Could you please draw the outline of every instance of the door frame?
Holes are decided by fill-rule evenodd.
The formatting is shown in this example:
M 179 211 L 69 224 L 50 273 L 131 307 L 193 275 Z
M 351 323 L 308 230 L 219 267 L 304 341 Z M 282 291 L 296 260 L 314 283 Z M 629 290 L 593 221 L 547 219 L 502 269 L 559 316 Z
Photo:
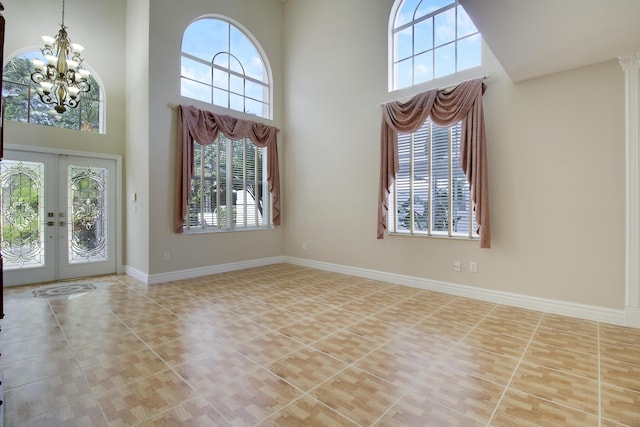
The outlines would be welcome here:
M 73 150 L 55 149 L 43 147 L 9 144 L 5 144 L 4 149 L 6 150 L 58 155 L 63 155 L 101 159 L 114 160 L 116 164 L 116 196 L 115 201 L 116 205 L 115 209 L 116 215 L 115 219 L 116 223 L 116 230 L 115 234 L 116 238 L 115 246 L 116 270 L 117 274 L 124 274 L 122 259 L 123 241 L 123 214 L 122 187 L 123 183 L 122 174 L 122 156 L 102 153 L 86 152 Z

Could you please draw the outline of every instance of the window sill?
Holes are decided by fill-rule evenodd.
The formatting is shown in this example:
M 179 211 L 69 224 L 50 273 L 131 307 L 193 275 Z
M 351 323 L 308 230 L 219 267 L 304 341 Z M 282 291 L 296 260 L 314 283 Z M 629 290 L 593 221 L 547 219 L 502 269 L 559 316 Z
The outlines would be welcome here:
M 447 240 L 472 241 L 478 241 L 480 240 L 479 236 L 470 237 L 466 236 L 456 235 L 452 236 L 446 235 L 430 234 L 412 233 L 406 232 L 408 233 L 398 232 L 388 232 L 387 234 L 390 236 L 406 237 L 410 237 L 431 238 Z
M 267 226 L 254 227 L 236 228 L 215 228 L 209 227 L 204 229 L 200 228 L 194 229 L 186 229 L 180 234 L 188 235 L 207 234 L 230 233 L 238 232 L 257 231 L 271 230 L 275 228 L 272 224 Z

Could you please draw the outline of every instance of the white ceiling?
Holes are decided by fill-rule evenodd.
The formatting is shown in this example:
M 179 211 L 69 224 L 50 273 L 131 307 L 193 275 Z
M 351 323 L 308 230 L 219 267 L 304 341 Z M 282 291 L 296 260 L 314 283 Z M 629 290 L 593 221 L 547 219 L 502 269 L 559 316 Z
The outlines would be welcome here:
M 621 55 L 625 55 L 640 51 L 640 0 L 459 0 L 462 4 L 496 57 L 514 82 L 614 59 Z

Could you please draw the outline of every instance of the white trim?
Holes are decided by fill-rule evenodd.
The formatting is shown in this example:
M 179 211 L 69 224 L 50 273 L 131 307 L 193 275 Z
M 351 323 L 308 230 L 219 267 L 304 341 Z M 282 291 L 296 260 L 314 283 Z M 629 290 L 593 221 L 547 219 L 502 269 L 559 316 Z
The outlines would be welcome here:
M 346 266 L 292 257 L 287 257 L 286 262 L 296 265 L 302 266 L 381 281 L 459 296 L 467 297 L 484 301 L 578 318 L 619 325 L 629 325 L 626 311 L 542 298 L 523 295 L 439 281 L 379 271 Z
M 640 255 L 640 189 L 639 185 L 640 171 L 640 85 L 639 81 L 640 51 L 632 54 L 618 57 L 619 63 L 625 74 L 625 159 L 626 165 L 625 186 L 626 190 L 625 229 L 625 301 L 626 325 L 640 327 L 640 285 L 639 259 Z
M 244 261 L 233 263 L 222 264 L 205 267 L 155 274 L 149 275 L 131 267 L 125 266 L 126 273 L 136 279 L 148 285 L 158 284 L 178 280 L 187 279 L 209 275 L 263 266 L 286 262 L 286 257 L 279 256 L 277 257 L 265 258 L 254 260 Z

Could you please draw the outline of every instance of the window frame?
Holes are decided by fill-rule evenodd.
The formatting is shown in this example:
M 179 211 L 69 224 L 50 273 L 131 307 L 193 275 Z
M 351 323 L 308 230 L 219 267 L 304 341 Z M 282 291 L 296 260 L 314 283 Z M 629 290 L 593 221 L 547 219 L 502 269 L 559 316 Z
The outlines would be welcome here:
M 452 0 L 450 4 L 445 5 L 416 18 L 415 14 L 422 4 L 430 0 L 423 0 L 417 3 L 411 19 L 401 25 L 395 26 L 399 15 L 406 0 L 396 0 L 390 14 L 388 30 L 388 91 L 392 92 L 409 88 L 436 80 L 452 76 L 483 65 L 483 57 L 482 36 L 478 29 L 474 26 L 475 31 L 458 37 L 458 10 L 465 10 L 458 0 Z M 415 39 L 415 26 L 430 20 L 435 21 L 436 17 L 450 11 L 454 10 L 453 39 L 438 45 L 436 39 L 436 25 L 431 24 L 431 34 L 430 47 L 416 52 Z M 479 63 L 465 68 L 459 68 L 458 46 L 460 42 L 478 36 L 479 48 L 477 52 Z M 453 71 L 448 73 L 436 74 L 437 65 L 436 50 L 448 46 L 453 46 Z M 416 70 L 415 57 L 431 53 L 430 77 L 416 82 Z M 407 29 L 411 29 L 411 54 L 398 60 L 397 55 L 399 50 L 396 35 Z M 397 65 L 407 61 L 411 62 L 411 82 L 403 86 L 398 85 L 399 77 Z
M 91 72 L 92 86 L 97 86 L 98 92 L 98 98 L 90 98 L 88 94 L 82 93 L 80 95 L 81 100 L 76 108 L 68 108 L 66 113 L 61 114 L 53 113 L 48 110 L 48 115 L 53 115 L 53 119 L 52 124 L 43 123 L 35 121 L 32 117 L 34 112 L 38 112 L 42 111 L 33 108 L 33 98 L 38 96 L 38 92 L 34 82 L 31 79 L 31 74 L 25 77 L 28 83 L 12 80 L 8 80 L 5 68 L 14 60 L 18 58 L 23 58 L 29 61 L 32 68 L 32 72 L 36 71 L 32 61 L 35 57 L 45 61 L 39 48 L 28 48 L 17 52 L 10 58 L 6 62 L 3 67 L 3 97 L 8 85 L 17 85 L 22 86 L 27 93 L 27 101 L 26 120 L 15 120 L 6 114 L 7 110 L 5 105 L 5 119 L 8 120 L 22 123 L 35 124 L 76 131 L 102 134 L 106 134 L 106 98 L 104 88 L 100 78 L 90 66 L 85 61 L 82 66 Z M 83 101 L 87 99 L 96 102 L 98 106 L 98 128 L 95 130 L 83 130 Z M 69 127 L 58 125 L 60 122 L 56 116 L 65 117 L 63 116 L 69 113 L 75 114 L 77 118 L 77 127 Z
M 219 108 L 269 120 L 273 119 L 273 94 L 272 73 L 268 58 L 261 46 L 251 32 L 237 22 L 227 16 L 219 15 L 205 15 L 194 20 L 183 30 L 180 52 L 181 67 L 180 76 L 180 93 L 182 97 L 196 100 Z M 192 25 L 203 20 L 218 20 L 229 26 L 227 45 L 228 51 L 219 51 L 214 53 L 210 61 L 204 59 L 184 51 L 185 35 Z M 262 64 L 264 76 L 264 82 L 249 75 L 246 71 L 247 64 L 243 64 L 237 56 L 231 50 L 231 33 L 233 28 L 242 34 L 255 49 Z M 184 74 L 183 59 L 186 58 L 210 69 L 210 82 L 201 81 Z M 183 86 L 184 81 L 208 87 L 210 91 L 210 101 L 192 97 L 185 93 Z M 242 72 L 238 72 L 231 67 L 231 60 L 227 68 L 215 63 L 216 57 L 221 54 L 227 54 L 240 65 Z M 265 101 L 247 95 L 247 83 L 263 87 Z M 261 115 L 247 112 L 246 100 L 262 104 L 267 113 Z M 226 88 L 216 85 L 215 69 L 229 75 Z M 232 77 L 242 78 L 242 93 L 234 92 L 230 81 Z M 227 102 L 225 106 L 215 102 L 215 90 L 227 93 Z M 243 109 L 232 108 L 232 95 L 242 98 Z M 207 34 L 211 37 L 215 37 L 215 34 Z
M 192 198 L 187 205 L 187 212 L 185 216 L 183 234 L 195 234 L 262 230 L 273 229 L 272 212 L 272 196 L 269 190 L 267 167 L 267 147 L 258 147 L 247 137 L 235 140 L 227 137 L 220 131 L 215 143 L 207 145 L 200 144 L 194 140 L 194 166 L 194 172 L 190 186 L 194 187 L 194 181 L 199 181 L 199 189 L 200 199 L 194 212 L 195 193 L 192 189 Z M 226 224 L 219 224 L 219 213 L 214 212 L 222 206 L 232 206 L 235 213 L 239 205 L 234 204 L 235 180 L 234 173 L 237 164 L 232 163 L 230 168 L 225 164 L 224 188 L 221 190 L 215 189 L 215 209 L 205 213 L 205 206 L 213 204 L 213 200 L 202 202 L 202 195 L 204 191 L 204 181 L 209 179 L 213 181 L 213 177 L 203 179 L 202 169 L 206 167 L 205 160 L 205 149 L 216 150 L 215 163 L 216 179 L 220 178 L 221 139 L 225 140 L 225 158 L 234 159 L 234 143 L 241 140 L 243 144 L 242 167 L 242 188 L 244 203 L 242 211 L 243 224 L 237 225 L 235 214 L 233 219 L 225 214 Z M 250 194 L 247 184 L 247 158 L 248 146 L 254 150 L 254 194 Z M 247 207 L 252 205 L 247 203 L 247 194 L 253 198 L 255 224 L 248 225 Z M 200 215 L 200 220 L 196 225 L 191 224 L 192 214 Z M 258 175 L 255 171 L 259 164 L 261 178 L 258 182 Z M 199 161 L 195 159 L 195 151 L 199 151 L 200 157 Z M 211 224 L 207 224 L 205 216 L 211 216 Z M 231 180 L 231 192 L 227 191 L 229 180 Z M 258 214 L 260 203 L 262 207 L 262 213 Z M 259 187 L 260 197 L 255 196 Z M 224 203 L 221 202 L 223 193 L 225 197 Z M 201 169 L 196 168 L 199 162 Z
M 470 195 L 470 187 L 459 163 L 453 162 L 460 159 L 460 141 L 462 121 L 447 127 L 442 127 L 433 123 L 429 117 L 424 124 L 414 133 L 398 133 L 398 159 L 400 166 L 390 189 L 388 200 L 389 205 L 387 223 L 387 230 L 390 235 L 428 237 L 468 240 L 479 240 L 478 227 L 475 217 L 475 211 Z M 447 142 L 447 206 L 446 215 L 448 228 L 444 231 L 434 229 L 434 216 L 438 214 L 438 210 L 434 211 L 434 204 L 438 203 L 432 190 L 434 178 L 432 174 L 434 161 L 433 160 L 434 132 L 436 130 L 444 130 L 448 133 Z M 427 178 L 422 178 L 427 182 L 427 206 L 423 205 L 427 224 L 426 230 L 420 230 L 416 220 L 416 197 L 415 188 L 416 182 L 415 171 L 416 167 L 415 140 L 420 137 L 419 133 L 427 125 L 426 145 L 429 152 L 425 154 L 427 165 Z M 399 227 L 399 210 L 398 189 L 399 175 L 403 164 L 409 164 L 408 181 L 409 201 L 409 225 L 404 230 Z M 458 232 L 454 230 L 458 222 L 453 220 L 454 193 L 456 189 L 454 180 L 462 179 L 463 184 L 466 188 L 464 196 L 467 206 L 467 217 L 466 232 Z M 408 150 L 409 156 L 409 161 L 401 161 L 401 153 Z M 459 169 L 454 177 L 454 168 Z M 454 151 L 454 145 L 457 145 L 457 151 Z M 404 147 L 408 142 L 408 148 Z

